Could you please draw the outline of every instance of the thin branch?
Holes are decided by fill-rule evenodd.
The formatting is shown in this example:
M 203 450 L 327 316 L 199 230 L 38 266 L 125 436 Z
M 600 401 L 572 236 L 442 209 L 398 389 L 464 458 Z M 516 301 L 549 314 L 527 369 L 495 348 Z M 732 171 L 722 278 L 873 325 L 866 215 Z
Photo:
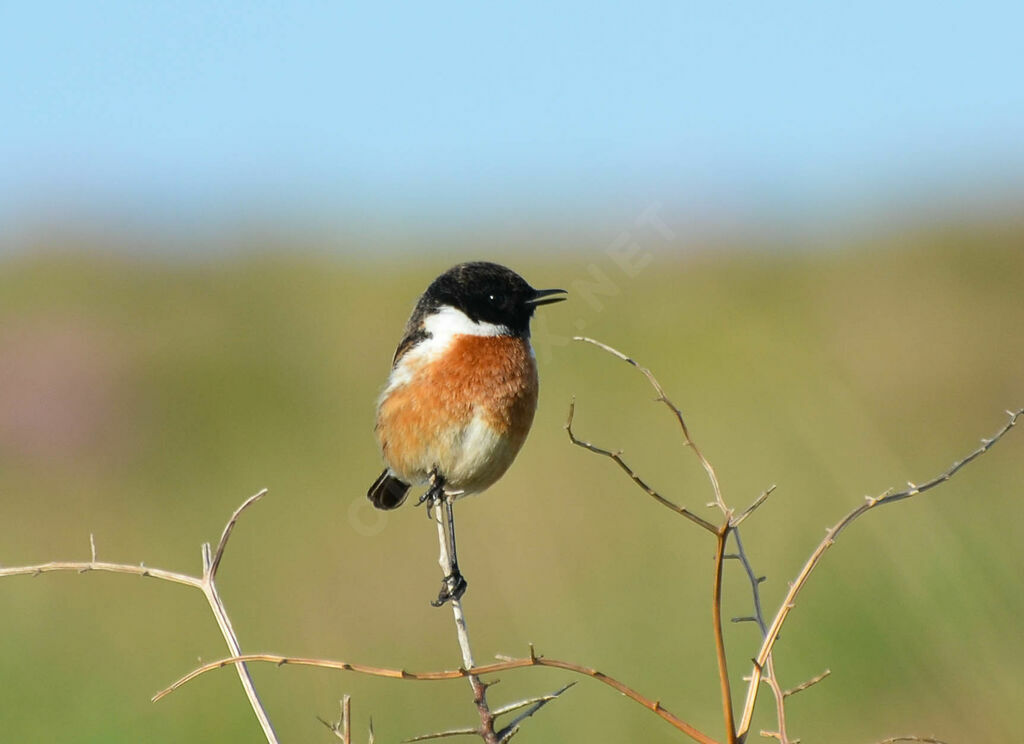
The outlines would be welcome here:
M 731 527 L 736 528 L 759 507 L 763 504 L 776 488 L 774 484 L 759 495 L 749 506 L 731 520 Z
M 783 732 L 766 730 L 763 729 L 759 732 L 761 737 L 775 739 L 782 744 L 800 744 L 801 739 L 788 740 Z
M 268 489 L 262 489 L 245 500 L 232 514 L 225 526 L 213 556 L 209 571 L 211 578 L 215 578 L 225 551 L 227 543 L 240 516 L 246 509 L 259 500 L 268 492 Z
M 82 562 L 58 561 L 26 566 L 0 568 L 0 578 L 18 575 L 39 575 L 52 572 L 69 571 L 84 573 L 95 571 L 137 575 L 189 586 L 201 591 L 205 596 L 231 654 L 238 657 L 241 650 L 226 610 L 217 590 L 215 575 L 235 522 L 243 511 L 266 493 L 266 488 L 248 499 L 233 513 L 223 531 L 215 556 L 211 555 L 209 543 L 202 545 L 202 559 L 203 573 L 200 577 L 139 565 L 104 562 L 96 560 L 97 552 L 94 536 L 90 535 L 90 561 Z M 278 744 L 278 739 L 264 707 L 257 694 L 250 675 L 244 665 L 238 665 L 237 671 L 244 690 L 269 744 Z
M 264 489 L 249 498 L 233 512 L 224 528 L 215 553 L 211 558 L 210 543 L 203 543 L 202 548 L 203 574 L 202 581 L 202 589 L 224 639 L 232 655 L 241 655 L 241 648 L 229 616 L 216 586 L 216 573 L 235 524 L 242 513 L 268 491 Z M 260 699 L 247 666 L 243 664 L 235 667 L 238 677 L 253 710 L 269 742 L 276 744 L 277 740 L 272 724 Z
M 509 712 L 526 706 L 526 709 L 514 718 L 498 732 L 499 742 L 507 742 L 518 731 L 520 723 L 533 715 L 546 705 L 557 698 L 576 683 L 572 681 L 555 692 L 528 700 L 519 702 L 503 707 L 502 712 Z M 500 714 L 496 712 L 496 716 Z
M 495 715 L 490 711 L 486 696 L 486 686 L 475 673 L 467 675 L 473 694 L 473 700 L 480 717 L 480 728 L 475 731 L 486 744 L 500 744 L 500 737 L 495 731 Z M 463 661 L 463 668 L 470 669 L 475 666 L 464 614 L 460 598 L 454 595 L 450 598 L 458 640 Z M 440 502 L 437 498 L 432 506 L 437 524 L 440 554 L 439 561 L 444 577 L 451 576 L 453 569 L 453 561 L 449 551 L 444 514 Z M 451 498 L 443 494 L 439 498 Z
M 912 735 L 906 735 L 902 736 L 899 736 L 887 738 L 876 743 L 879 744 L 895 744 L 898 742 L 920 742 L 926 744 L 946 744 L 946 742 L 930 737 L 924 737 Z
M 574 416 L 575 401 L 571 400 L 568 415 L 565 427 L 571 442 L 575 445 L 611 459 L 646 493 L 659 503 L 693 522 L 713 534 L 717 534 L 716 526 L 687 509 L 674 503 L 657 492 L 641 479 L 639 475 L 629 467 L 621 457 L 621 451 L 615 452 L 598 447 L 589 442 L 577 438 L 572 429 L 572 424 Z
M 799 739 L 791 740 L 788 735 L 785 702 L 786 697 L 778 681 L 774 666 L 774 657 L 770 654 L 763 670 L 763 680 L 772 690 L 776 708 L 776 716 L 778 729 L 773 736 L 782 744 L 798 744 Z
M 715 534 L 717 543 L 714 574 L 712 611 L 716 652 L 727 741 L 731 744 L 738 742 L 728 671 L 728 663 L 725 648 L 721 617 L 721 601 L 723 562 L 726 542 L 730 531 L 766 500 L 771 490 L 765 491 L 735 522 L 733 511 L 724 501 L 719 481 L 713 467 L 691 436 L 680 408 L 669 399 L 663 387 L 651 371 L 617 349 L 588 337 L 574 337 L 574 339 L 594 345 L 639 370 L 657 393 L 656 401 L 664 404 L 674 415 L 682 432 L 685 446 L 690 447 L 706 472 L 714 494 L 714 502 L 724 517 L 724 522 L 720 528 L 665 499 L 651 489 L 621 459 L 621 453 L 614 453 L 577 440 L 570 429 L 574 410 L 574 400 L 571 404 L 566 428 L 572 442 L 591 451 L 611 458 L 644 490 L 660 502 Z
M 37 575 L 64 571 L 82 574 L 94 571 L 129 574 L 177 583 L 202 590 L 202 579 L 188 575 L 156 568 L 151 568 L 144 565 L 123 564 L 91 560 L 79 562 L 69 561 L 56 561 L 31 565 L 0 568 L 0 578 L 19 575 Z
M 721 615 L 721 603 L 723 564 L 723 556 L 730 529 L 727 522 L 718 532 L 716 546 L 712 610 L 716 653 L 719 671 L 719 676 L 723 711 L 725 722 L 727 741 L 731 744 L 736 744 L 736 733 L 734 716 L 728 672 L 728 662 L 725 649 Z
M 351 744 L 351 695 L 345 694 L 342 701 L 342 736 L 345 744 Z
M 819 674 L 792 688 L 783 691 L 782 695 L 785 699 L 789 697 L 805 690 L 827 678 L 831 673 L 831 669 L 826 669 Z
M 194 679 L 208 672 L 232 665 L 251 662 L 263 662 L 278 665 L 308 666 L 354 672 L 372 676 L 403 680 L 430 681 L 459 679 L 474 675 L 479 676 L 529 667 L 544 667 L 557 668 L 592 678 L 612 688 L 651 711 L 674 727 L 701 744 L 717 744 L 715 740 L 697 729 L 666 709 L 659 700 L 651 700 L 614 678 L 595 669 L 581 666 L 577 664 L 536 655 L 531 646 L 531 653 L 529 657 L 511 658 L 500 662 L 464 669 L 415 673 L 402 669 L 386 668 L 340 661 L 264 654 L 250 654 L 213 661 L 196 668 L 153 696 L 152 701 L 158 701 Z
M 479 729 L 475 727 L 465 727 L 467 728 L 451 729 L 439 732 L 435 732 L 419 735 L 402 740 L 404 742 L 409 743 L 459 736 L 479 736 Z
M 1010 430 L 1024 412 L 1024 408 L 1014 411 L 1006 411 L 1010 419 L 993 437 L 981 440 L 982 445 L 940 474 L 922 484 L 908 483 L 909 488 L 899 492 L 889 491 L 877 497 L 870 497 L 826 531 L 826 535 L 809 557 L 792 583 L 765 635 L 759 652 L 754 662 L 738 734 L 742 738 L 749 728 L 764 666 L 772 650 L 782 626 L 795 604 L 796 598 L 825 553 L 832 547 L 840 534 L 858 518 L 873 508 L 897 502 L 927 491 L 949 480 L 966 465 L 984 454 Z
M 754 618 L 763 634 L 767 632 L 767 628 L 764 618 L 763 607 L 760 594 L 760 585 L 765 579 L 757 575 L 746 553 L 739 529 L 733 529 L 732 534 L 737 547 L 736 557 L 743 567 L 751 586 L 754 609 Z
M 722 494 L 717 476 L 713 468 L 691 437 L 681 411 L 667 396 L 661 385 L 650 370 L 623 353 L 612 347 L 589 337 L 577 336 L 573 340 L 589 343 L 609 353 L 639 370 L 647 379 L 658 395 L 655 402 L 661 402 L 669 408 L 680 425 L 684 440 L 684 446 L 691 447 L 707 474 L 715 495 L 715 502 L 723 514 L 729 515 L 729 510 L 723 501 Z
M 760 592 L 760 585 L 765 578 L 757 575 L 746 552 L 739 529 L 735 527 L 733 534 L 737 549 L 734 557 L 740 561 L 751 587 L 754 615 L 751 620 L 757 623 L 763 639 L 767 632 Z M 774 734 L 781 744 L 792 744 L 788 737 L 785 703 L 785 696 L 778 681 L 775 669 L 773 654 L 769 654 L 762 670 L 763 681 L 767 683 L 773 693 L 776 708 L 777 730 Z M 769 494 L 775 489 L 773 485 L 762 495 Z M 745 733 L 738 736 L 740 741 L 745 741 Z
M 534 704 L 539 703 L 547 702 L 556 698 L 576 684 L 575 681 L 567 684 L 555 692 L 518 701 L 504 705 L 500 708 L 494 711 L 494 715 L 497 717 Z
M 329 722 L 318 716 L 318 720 L 325 726 L 340 740 L 345 744 L 351 744 L 351 695 L 345 694 L 340 703 L 341 716 L 338 721 Z

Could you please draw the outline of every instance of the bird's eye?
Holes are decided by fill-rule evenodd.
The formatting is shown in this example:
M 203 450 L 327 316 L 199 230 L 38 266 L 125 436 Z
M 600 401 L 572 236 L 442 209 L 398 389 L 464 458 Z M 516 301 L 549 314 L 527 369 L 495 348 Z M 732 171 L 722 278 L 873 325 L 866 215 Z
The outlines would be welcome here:
M 495 303 L 497 300 L 497 296 L 492 294 L 488 296 L 488 298 L 491 303 Z

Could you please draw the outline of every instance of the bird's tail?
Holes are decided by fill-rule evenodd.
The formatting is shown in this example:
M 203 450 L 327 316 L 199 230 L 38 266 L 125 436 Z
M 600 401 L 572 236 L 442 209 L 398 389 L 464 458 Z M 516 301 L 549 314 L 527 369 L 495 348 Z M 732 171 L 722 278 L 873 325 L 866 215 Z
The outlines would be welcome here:
M 376 508 L 387 510 L 396 508 L 403 503 L 411 486 L 407 483 L 390 474 L 386 468 L 368 490 L 367 496 Z

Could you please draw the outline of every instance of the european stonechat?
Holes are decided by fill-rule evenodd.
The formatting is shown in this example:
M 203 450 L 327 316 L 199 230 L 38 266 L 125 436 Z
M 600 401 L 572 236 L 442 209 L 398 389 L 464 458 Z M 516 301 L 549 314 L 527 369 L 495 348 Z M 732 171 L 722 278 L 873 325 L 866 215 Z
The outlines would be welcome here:
M 538 373 L 530 339 L 529 323 L 536 307 L 564 300 L 562 289 L 536 290 L 514 271 L 492 262 L 472 262 L 457 265 L 435 278 L 417 302 L 393 358 L 391 373 L 378 403 L 375 431 L 387 467 L 370 487 L 368 497 L 377 509 L 394 509 L 402 504 L 413 484 L 431 484 L 419 503 L 437 504 L 445 510 L 452 570 L 445 578 L 436 605 L 461 597 L 467 586 L 457 566 L 451 503 L 454 498 L 486 490 L 506 472 L 524 443 L 532 423 L 538 399 Z

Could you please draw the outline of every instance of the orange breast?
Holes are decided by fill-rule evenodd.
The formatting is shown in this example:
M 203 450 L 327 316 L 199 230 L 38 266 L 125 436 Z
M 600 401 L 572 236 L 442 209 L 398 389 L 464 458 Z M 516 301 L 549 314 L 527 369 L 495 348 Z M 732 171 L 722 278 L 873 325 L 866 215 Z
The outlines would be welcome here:
M 378 410 L 376 431 L 386 461 L 395 473 L 411 482 L 422 481 L 433 467 L 439 467 L 455 489 L 482 490 L 502 475 L 521 447 L 532 423 L 537 401 L 537 369 L 527 341 L 516 337 L 459 335 L 439 358 L 429 361 L 402 359 L 399 364 L 420 365 L 410 369 L 410 381 L 391 390 L 382 400 Z M 462 483 L 451 482 L 454 474 Z M 479 437 L 481 429 L 487 436 Z

